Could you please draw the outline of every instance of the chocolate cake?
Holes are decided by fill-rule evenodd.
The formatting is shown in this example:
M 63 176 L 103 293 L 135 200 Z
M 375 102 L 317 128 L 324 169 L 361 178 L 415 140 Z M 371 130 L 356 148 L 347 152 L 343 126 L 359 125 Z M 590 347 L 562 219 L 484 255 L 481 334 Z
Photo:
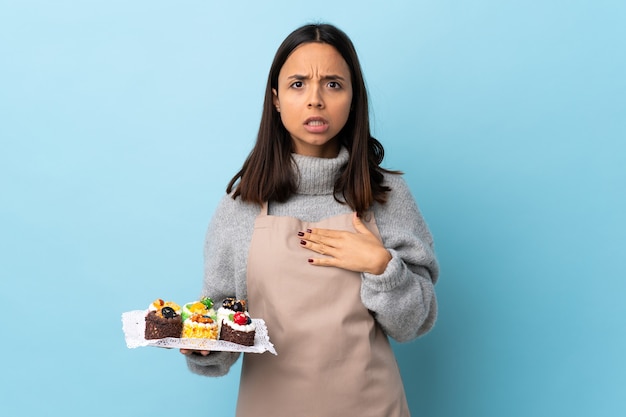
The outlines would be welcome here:
M 171 314 L 165 314 L 165 317 L 161 315 L 159 311 L 150 311 L 145 318 L 146 325 L 145 330 L 145 339 L 151 340 L 152 339 L 160 339 L 168 337 L 173 337 L 177 338 L 181 337 L 183 324 L 181 315 L 175 313 Z M 168 307 L 163 308 L 167 309 Z
M 242 312 L 237 312 L 234 314 L 227 318 L 223 319 L 222 325 L 220 331 L 220 340 L 227 341 L 246 346 L 253 346 L 256 331 L 249 314 Z

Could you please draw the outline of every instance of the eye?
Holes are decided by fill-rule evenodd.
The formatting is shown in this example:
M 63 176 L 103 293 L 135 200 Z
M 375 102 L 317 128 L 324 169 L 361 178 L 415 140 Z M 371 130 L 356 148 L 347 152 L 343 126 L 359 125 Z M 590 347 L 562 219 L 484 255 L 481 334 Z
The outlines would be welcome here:
M 290 87 L 295 88 L 302 88 L 303 86 L 303 82 L 301 81 L 294 81 L 290 86 Z
M 329 88 L 334 89 L 339 89 L 341 88 L 341 84 L 338 83 L 340 82 L 335 81 L 331 81 L 327 84 Z

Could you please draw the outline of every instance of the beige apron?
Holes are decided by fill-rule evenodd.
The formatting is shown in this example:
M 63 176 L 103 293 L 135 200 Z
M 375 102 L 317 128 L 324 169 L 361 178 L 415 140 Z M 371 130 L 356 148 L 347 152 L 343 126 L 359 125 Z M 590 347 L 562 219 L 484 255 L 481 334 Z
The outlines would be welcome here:
M 266 203 L 256 220 L 248 259 L 247 286 L 250 315 L 265 319 L 269 334 L 278 354 L 244 354 L 237 412 L 237 417 L 332 417 L 337 416 L 408 417 L 409 412 L 396 360 L 386 336 L 360 299 L 361 277 L 358 273 L 338 268 L 308 265 L 307 258 L 322 256 L 301 247 L 297 233 L 308 228 L 322 228 L 355 231 L 352 222 L 352 213 L 331 217 L 315 223 L 301 221 L 292 217 L 269 216 Z M 377 235 L 379 234 L 373 219 L 367 226 Z

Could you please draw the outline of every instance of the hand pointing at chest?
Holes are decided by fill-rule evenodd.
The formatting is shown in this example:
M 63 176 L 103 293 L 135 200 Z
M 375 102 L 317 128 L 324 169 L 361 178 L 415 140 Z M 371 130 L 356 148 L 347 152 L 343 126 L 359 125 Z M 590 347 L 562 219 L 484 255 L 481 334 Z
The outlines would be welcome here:
M 309 263 L 316 266 L 333 266 L 357 272 L 365 272 L 377 275 L 383 274 L 392 256 L 385 248 L 380 241 L 363 223 L 355 213 L 352 220 L 356 232 L 316 228 L 298 232 L 301 247 L 325 256 L 321 257 L 312 257 L 308 259 Z

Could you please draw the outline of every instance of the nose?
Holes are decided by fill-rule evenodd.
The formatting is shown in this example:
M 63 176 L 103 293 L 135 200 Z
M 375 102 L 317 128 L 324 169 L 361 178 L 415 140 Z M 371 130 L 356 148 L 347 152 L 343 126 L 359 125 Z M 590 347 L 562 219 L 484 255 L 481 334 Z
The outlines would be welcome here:
M 315 88 L 312 88 L 311 91 L 308 102 L 308 107 L 311 108 L 323 108 L 324 106 L 324 102 L 319 87 Z

